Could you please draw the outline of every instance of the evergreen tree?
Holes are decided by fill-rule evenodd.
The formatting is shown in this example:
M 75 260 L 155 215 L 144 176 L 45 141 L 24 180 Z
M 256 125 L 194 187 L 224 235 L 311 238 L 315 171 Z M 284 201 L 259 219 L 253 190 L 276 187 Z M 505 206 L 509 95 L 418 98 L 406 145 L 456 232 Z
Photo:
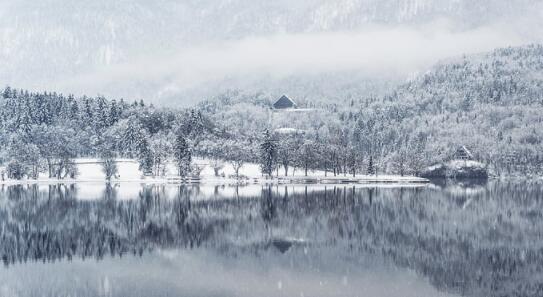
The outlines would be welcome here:
M 10 98 L 14 95 L 13 94 L 12 90 L 10 86 L 6 86 L 2 93 L 2 95 L 4 99 Z
M 369 175 L 373 175 L 375 174 L 375 170 L 373 160 L 373 156 L 370 155 L 370 156 L 367 168 L 367 174 Z
M 153 160 L 153 156 L 152 152 L 150 148 L 149 141 L 145 138 L 142 142 L 137 155 L 138 160 L 139 164 L 139 170 L 145 175 L 152 175 L 153 173 L 153 167 L 154 165 Z
M 68 120 L 69 119 L 74 120 L 79 119 L 79 113 L 80 113 L 78 101 L 74 99 L 74 100 L 71 101 L 70 106 L 70 111 Z M 69 99 L 71 96 L 70 94 L 70 96 Z
M 260 164 L 262 172 L 269 177 L 271 177 L 275 168 L 277 159 L 277 144 L 275 140 L 272 136 L 270 132 L 266 129 L 263 136 L 263 139 L 260 146 Z
M 143 146 L 145 145 L 144 141 L 148 136 L 146 131 L 143 127 L 138 118 L 134 114 L 128 118 L 121 120 L 118 122 L 107 131 L 108 134 L 111 134 L 111 139 L 116 139 L 117 141 L 116 148 L 122 153 L 130 157 L 135 157 L 144 149 Z
M 109 115 L 108 120 L 109 118 L 108 126 L 112 126 L 114 124 L 118 121 L 119 121 L 120 115 L 120 111 L 118 106 L 116 100 L 112 100 L 110 106 Z
M 83 112 L 83 116 L 82 117 L 87 125 L 90 125 L 93 118 L 93 105 L 92 98 L 83 97 L 83 102 L 84 108 Z
M 178 174 L 182 177 L 186 177 L 190 173 L 191 169 L 192 153 L 189 145 L 184 136 L 180 134 L 176 136 L 173 152 L 174 159 L 176 163 L 178 170 Z
M 108 120 L 109 111 L 106 107 L 106 103 L 105 98 L 101 97 L 98 97 L 95 102 L 95 108 L 93 113 L 94 117 L 94 128 L 98 131 L 100 131 L 105 127 L 109 125 L 109 118 Z

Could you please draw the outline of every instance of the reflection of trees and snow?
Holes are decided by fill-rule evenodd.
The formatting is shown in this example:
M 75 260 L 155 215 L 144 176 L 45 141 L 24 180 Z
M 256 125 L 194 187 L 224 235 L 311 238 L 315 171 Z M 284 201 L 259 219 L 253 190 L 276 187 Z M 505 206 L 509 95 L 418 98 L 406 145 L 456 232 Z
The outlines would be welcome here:
M 469 295 L 486 296 L 509 295 L 519 290 L 515 285 L 515 280 L 524 279 L 524 296 L 541 286 L 538 267 L 543 266 L 541 223 L 541 184 L 527 182 L 489 183 L 484 190 L 467 193 L 462 201 L 460 192 L 431 188 L 358 188 L 350 186 L 283 186 L 261 187 L 251 195 L 222 195 L 220 189 L 207 189 L 196 186 L 142 186 L 132 200 L 117 197 L 124 187 L 105 187 L 98 199 L 83 199 L 77 185 L 50 185 L 46 187 L 35 185 L 18 185 L 3 187 L 0 193 L 1 255 L 5 265 L 16 267 L 27 261 L 56 261 L 61 259 L 86 258 L 102 259 L 130 254 L 143 255 L 149 251 L 170 249 L 213 250 L 225 256 L 274 254 L 279 255 L 294 255 L 308 249 L 334 254 L 337 260 L 374 258 L 416 271 L 429 279 L 434 286 L 444 290 Z

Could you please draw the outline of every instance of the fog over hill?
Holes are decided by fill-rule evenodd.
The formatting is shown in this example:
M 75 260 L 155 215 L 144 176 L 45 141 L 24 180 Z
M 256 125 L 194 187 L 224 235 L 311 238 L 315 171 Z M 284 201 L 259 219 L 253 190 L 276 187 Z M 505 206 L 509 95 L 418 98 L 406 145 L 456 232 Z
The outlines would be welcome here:
M 460 0 L 357 0 L 338 1 L 328 0 L 269 1 L 255 0 L 174 1 L 170 0 L 146 1 L 94 1 L 46 0 L 40 1 L 0 0 L 0 84 L 36 90 L 53 89 L 68 93 L 134 98 L 142 97 L 164 104 L 189 104 L 231 89 L 262 90 L 271 93 L 296 93 L 322 99 L 340 95 L 328 88 L 314 89 L 315 85 L 322 86 L 322 82 L 352 94 L 380 93 L 392 82 L 402 80 L 444 58 L 490 50 L 499 47 L 541 41 L 543 5 L 539 0 L 478 1 Z

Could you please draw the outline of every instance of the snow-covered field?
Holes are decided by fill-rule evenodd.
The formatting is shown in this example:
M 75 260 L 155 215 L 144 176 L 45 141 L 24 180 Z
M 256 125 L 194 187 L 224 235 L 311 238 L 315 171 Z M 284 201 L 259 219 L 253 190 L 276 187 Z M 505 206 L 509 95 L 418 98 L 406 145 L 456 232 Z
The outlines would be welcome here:
M 260 168 L 258 164 L 248 163 L 241 168 L 239 173 L 242 178 L 239 180 L 234 179 L 235 173 L 234 168 L 227 162 L 224 163 L 224 167 L 219 171 L 219 176 L 215 176 L 214 171 L 208 159 L 194 159 L 193 164 L 203 168 L 198 182 L 214 184 L 232 184 L 241 182 L 248 183 L 324 183 L 328 184 L 356 182 L 376 182 L 387 183 L 391 182 L 404 183 L 422 183 L 427 180 L 421 178 L 405 176 L 405 177 L 390 175 L 369 176 L 359 175 L 355 177 L 351 175 L 339 175 L 335 177 L 330 172 L 326 175 L 323 171 L 310 171 L 306 177 L 303 170 L 290 168 L 287 177 L 284 176 L 284 169 L 280 168 L 273 180 L 267 179 L 262 176 Z M 175 165 L 172 163 L 166 164 L 166 175 L 157 177 L 144 176 L 140 170 L 137 161 L 130 159 L 117 159 L 118 171 L 117 177 L 112 179 L 112 182 L 174 183 L 179 181 Z M 86 182 L 90 183 L 97 182 L 102 183 L 106 180 L 99 160 L 90 158 L 81 158 L 76 160 L 79 174 L 75 179 L 64 179 L 63 182 Z M 25 183 L 56 183 L 60 180 L 49 178 L 46 173 L 41 173 L 38 180 L 6 180 L 0 183 L 8 184 Z

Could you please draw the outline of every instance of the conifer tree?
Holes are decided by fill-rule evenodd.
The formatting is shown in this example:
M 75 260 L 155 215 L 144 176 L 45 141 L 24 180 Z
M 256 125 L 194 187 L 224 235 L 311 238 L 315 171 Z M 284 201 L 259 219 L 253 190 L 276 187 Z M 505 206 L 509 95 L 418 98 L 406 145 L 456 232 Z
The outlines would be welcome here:
M 271 177 L 274 169 L 276 165 L 277 155 L 277 144 L 275 140 L 272 136 L 270 132 L 266 129 L 264 133 L 262 142 L 260 146 L 260 152 L 261 150 L 260 159 L 260 164 L 262 172 L 269 177 Z
M 182 177 L 186 177 L 190 172 L 191 167 L 192 155 L 190 147 L 188 143 L 183 135 L 179 134 L 175 139 L 174 150 L 174 159 L 176 163 L 178 170 L 178 174 Z
M 145 138 L 142 142 L 140 147 L 138 153 L 139 170 L 143 172 L 144 175 L 152 175 L 153 171 L 153 157 L 152 152 L 150 148 L 149 141 Z
M 375 170 L 373 160 L 373 156 L 370 156 L 367 169 L 367 174 L 369 175 L 373 175 L 375 174 Z

